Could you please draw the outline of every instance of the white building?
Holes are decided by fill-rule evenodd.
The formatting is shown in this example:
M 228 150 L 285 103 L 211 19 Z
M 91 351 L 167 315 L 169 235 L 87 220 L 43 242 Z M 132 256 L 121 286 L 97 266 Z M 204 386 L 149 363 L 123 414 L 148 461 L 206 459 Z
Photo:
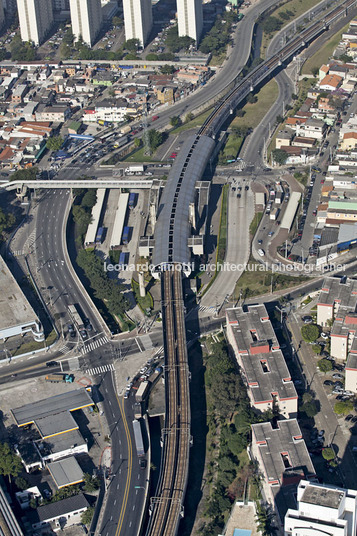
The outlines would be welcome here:
M 87 45 L 92 46 L 96 39 L 101 27 L 102 21 L 102 17 L 101 0 L 70 0 L 70 7 L 72 30 L 76 41 L 81 37 Z
M 356 536 L 356 523 L 357 491 L 338 488 L 333 486 L 314 483 L 303 480 L 298 484 L 297 497 L 298 505 L 296 510 L 290 509 L 286 512 L 284 532 L 285 536 L 317 536 L 321 535 L 338 536 Z
M 53 10 L 52 3 L 48 0 L 17 0 L 18 13 L 19 17 L 21 36 L 22 41 L 31 41 L 37 46 L 41 44 L 44 40 L 53 23 Z
M 203 19 L 202 0 L 177 0 L 178 31 L 178 36 L 188 36 L 195 40 L 198 44 L 202 31 L 203 25 Z
M 152 27 L 152 7 L 151 0 L 123 0 L 125 35 L 126 40 L 137 38 L 140 42 L 141 46 L 145 46 L 149 37 Z

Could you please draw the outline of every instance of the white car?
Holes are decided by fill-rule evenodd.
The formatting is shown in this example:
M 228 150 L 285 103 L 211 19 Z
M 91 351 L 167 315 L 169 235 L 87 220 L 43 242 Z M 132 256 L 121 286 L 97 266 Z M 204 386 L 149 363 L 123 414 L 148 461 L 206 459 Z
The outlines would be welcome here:
M 263 249 L 259 249 L 258 252 L 258 253 L 262 258 L 265 254 L 265 251 Z

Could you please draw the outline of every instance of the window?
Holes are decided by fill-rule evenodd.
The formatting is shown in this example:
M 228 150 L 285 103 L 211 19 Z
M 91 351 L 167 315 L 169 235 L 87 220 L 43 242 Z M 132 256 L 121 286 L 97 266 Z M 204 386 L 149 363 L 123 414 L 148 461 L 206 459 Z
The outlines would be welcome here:
M 283 463 L 285 468 L 291 468 L 292 466 L 290 461 L 289 456 L 287 452 L 282 452 L 284 453 L 280 453 L 282 458 Z
M 269 363 L 265 360 L 261 360 L 260 362 L 262 367 L 263 372 L 265 373 L 269 373 L 270 371 L 268 364 Z
M 256 330 L 250 330 L 250 332 L 252 339 L 254 342 L 258 341 L 258 339 L 257 335 Z

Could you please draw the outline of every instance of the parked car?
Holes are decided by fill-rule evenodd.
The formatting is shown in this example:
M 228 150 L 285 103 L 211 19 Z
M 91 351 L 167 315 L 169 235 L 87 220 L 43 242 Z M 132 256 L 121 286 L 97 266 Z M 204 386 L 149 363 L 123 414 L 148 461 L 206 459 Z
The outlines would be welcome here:
M 349 421 L 353 418 L 353 414 L 350 414 L 345 417 L 345 421 Z
M 258 252 L 258 253 L 262 258 L 265 254 L 265 251 L 263 249 L 259 249 Z
M 343 376 L 342 375 L 338 373 L 334 373 L 332 376 L 333 379 L 338 380 L 343 380 Z
M 330 380 L 326 380 L 322 383 L 324 383 L 324 385 L 330 386 L 334 385 L 334 382 Z
M 311 316 L 306 315 L 302 317 L 303 322 L 306 324 L 312 323 L 313 320 Z
M 323 332 L 322 331 L 320 336 L 324 339 L 328 339 L 329 337 L 329 335 Z

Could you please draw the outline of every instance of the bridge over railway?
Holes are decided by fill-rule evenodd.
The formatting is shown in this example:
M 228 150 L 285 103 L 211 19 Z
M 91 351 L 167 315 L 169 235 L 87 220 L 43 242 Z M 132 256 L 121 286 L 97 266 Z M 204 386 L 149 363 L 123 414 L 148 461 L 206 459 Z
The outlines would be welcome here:
M 155 495 L 151 500 L 150 511 L 151 516 L 146 536 L 176 536 L 181 515 L 183 515 L 183 506 L 188 474 L 190 435 L 190 409 L 188 381 L 188 371 L 182 287 L 182 275 L 189 275 L 190 257 L 188 242 L 190 228 L 188 217 L 189 206 L 194 200 L 194 185 L 201 177 L 213 151 L 217 134 L 234 110 L 255 88 L 269 79 L 272 74 L 336 21 L 347 15 L 352 8 L 356 6 L 357 0 L 348 0 L 326 14 L 324 19 L 312 24 L 291 41 L 278 52 L 261 64 L 245 77 L 236 79 L 235 86 L 218 105 L 195 135 L 191 136 L 186 142 L 169 174 L 158 212 L 158 219 L 155 229 L 155 248 L 153 256 L 154 272 L 161 275 L 161 282 L 165 360 L 166 411 L 162 458 L 159 481 Z

